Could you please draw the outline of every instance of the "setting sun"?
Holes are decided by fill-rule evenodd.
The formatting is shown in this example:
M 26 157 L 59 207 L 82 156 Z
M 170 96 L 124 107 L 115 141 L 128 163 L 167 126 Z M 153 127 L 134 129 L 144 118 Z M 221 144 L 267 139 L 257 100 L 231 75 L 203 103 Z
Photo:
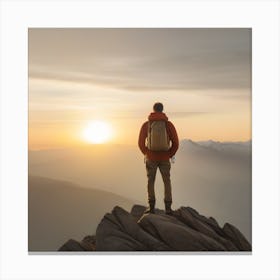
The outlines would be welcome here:
M 102 121 L 91 121 L 84 130 L 83 135 L 84 140 L 90 143 L 95 144 L 100 144 L 104 143 L 108 141 L 112 138 L 112 128 L 110 124 L 106 122 Z

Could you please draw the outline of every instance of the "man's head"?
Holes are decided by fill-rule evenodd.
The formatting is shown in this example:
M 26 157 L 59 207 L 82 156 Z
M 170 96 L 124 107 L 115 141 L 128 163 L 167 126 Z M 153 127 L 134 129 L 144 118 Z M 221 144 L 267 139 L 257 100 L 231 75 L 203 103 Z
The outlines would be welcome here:
M 158 102 L 154 104 L 153 107 L 154 112 L 162 112 L 163 110 L 163 104 L 159 102 Z

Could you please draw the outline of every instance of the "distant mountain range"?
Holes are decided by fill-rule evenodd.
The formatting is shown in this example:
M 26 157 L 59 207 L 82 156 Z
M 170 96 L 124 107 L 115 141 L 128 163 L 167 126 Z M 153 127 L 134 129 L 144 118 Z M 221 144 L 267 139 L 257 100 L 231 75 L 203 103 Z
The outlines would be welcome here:
M 224 149 L 231 149 L 229 150 L 235 149 L 239 149 L 243 150 L 245 148 L 250 149 L 251 147 L 252 141 L 250 140 L 246 141 L 230 142 L 222 142 L 210 140 L 206 141 L 198 141 L 197 143 L 203 146 L 214 148 L 218 150 Z M 183 140 L 186 141 L 192 141 L 190 140 Z
M 210 140 L 206 141 L 201 141 L 195 142 L 189 139 L 185 139 L 180 142 L 180 146 L 183 151 L 187 150 L 196 152 L 200 151 L 205 152 L 206 150 L 214 152 L 219 152 L 222 154 L 241 156 L 243 155 L 246 156 L 251 153 L 252 148 L 252 144 L 251 140 L 242 142 L 222 142 Z

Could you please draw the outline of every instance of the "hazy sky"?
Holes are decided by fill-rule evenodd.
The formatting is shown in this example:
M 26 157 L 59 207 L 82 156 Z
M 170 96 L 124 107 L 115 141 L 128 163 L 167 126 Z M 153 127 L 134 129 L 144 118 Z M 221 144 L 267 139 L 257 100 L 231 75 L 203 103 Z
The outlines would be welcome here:
M 218 29 L 191 29 L 187 28 L 173 29 L 97 29 L 93 28 L 83 29 L 32 29 L 29 33 L 29 148 L 64 147 L 83 143 L 82 132 L 89 121 L 96 119 L 106 120 L 113 126 L 114 134 L 111 142 L 136 145 L 140 127 L 150 112 L 154 102 L 159 101 L 164 103 L 166 113 L 177 128 L 180 139 L 234 141 L 251 139 L 251 30 L 238 28 Z

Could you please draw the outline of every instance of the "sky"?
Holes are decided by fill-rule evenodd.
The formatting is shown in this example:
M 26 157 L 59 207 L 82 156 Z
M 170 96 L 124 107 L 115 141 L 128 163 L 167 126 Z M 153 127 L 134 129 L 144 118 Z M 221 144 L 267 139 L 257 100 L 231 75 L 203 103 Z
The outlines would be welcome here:
M 155 102 L 163 102 L 164 111 L 175 126 L 180 139 L 227 141 L 245 141 L 251 139 L 251 29 L 245 28 L 125 28 L 30 28 L 28 33 L 29 109 L 29 149 L 61 148 L 86 144 L 83 138 L 83 131 L 94 120 L 103 120 L 111 125 L 113 133 L 110 143 L 130 145 L 137 145 L 138 136 L 141 125 L 146 120 Z

